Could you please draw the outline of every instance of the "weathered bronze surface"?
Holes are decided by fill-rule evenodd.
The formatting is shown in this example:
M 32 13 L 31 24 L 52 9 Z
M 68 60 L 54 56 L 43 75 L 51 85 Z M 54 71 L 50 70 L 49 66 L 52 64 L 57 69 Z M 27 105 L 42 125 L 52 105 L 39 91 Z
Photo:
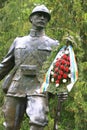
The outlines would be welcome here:
M 45 94 L 41 94 L 37 91 L 40 87 L 41 85 L 38 78 L 39 74 L 39 70 L 40 71 L 44 61 L 46 61 L 47 58 L 50 54 L 53 46 L 57 46 L 58 42 L 57 41 L 52 39 L 45 35 L 45 33 L 44 29 L 46 26 L 51 17 L 50 18 L 50 13 L 48 9 L 44 5 L 40 5 L 40 6 L 34 8 L 29 18 L 32 25 L 32 28 L 29 35 L 22 37 L 17 37 L 12 44 L 8 52 L 8 53 L 0 65 L 0 80 L 4 78 L 16 65 L 17 69 L 12 79 L 12 81 L 10 85 L 6 94 L 6 99 L 4 105 L 3 112 L 4 110 L 5 120 L 4 125 L 6 130 L 19 130 L 20 128 L 20 124 L 22 120 L 24 113 L 26 112 L 30 120 L 30 130 L 43 130 L 44 126 L 47 125 L 48 121 L 47 116 L 48 111 L 47 109 L 46 98 Z

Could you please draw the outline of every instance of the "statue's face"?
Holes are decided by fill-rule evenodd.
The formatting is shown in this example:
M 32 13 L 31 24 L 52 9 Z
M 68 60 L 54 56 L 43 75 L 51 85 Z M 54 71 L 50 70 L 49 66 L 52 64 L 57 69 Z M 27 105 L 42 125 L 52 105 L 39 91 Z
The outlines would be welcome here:
M 37 12 L 39 13 L 35 13 L 31 18 L 32 23 L 32 27 L 35 29 L 41 29 L 45 28 L 48 22 L 48 19 L 46 14 L 41 12 Z

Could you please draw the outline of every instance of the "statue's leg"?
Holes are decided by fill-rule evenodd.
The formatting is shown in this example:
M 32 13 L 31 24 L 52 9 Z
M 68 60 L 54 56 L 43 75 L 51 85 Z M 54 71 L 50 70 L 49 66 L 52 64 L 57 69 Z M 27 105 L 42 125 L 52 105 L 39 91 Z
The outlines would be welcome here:
M 47 101 L 46 100 L 46 96 L 44 95 L 42 95 L 38 94 L 40 95 L 36 95 L 28 96 L 27 99 L 27 107 L 26 112 L 30 119 L 30 130 L 43 130 L 44 128 L 48 123 L 47 112 L 48 114 L 48 107 L 46 103 Z
M 5 130 L 19 130 L 20 128 L 20 124 L 22 120 L 25 110 L 26 105 L 26 101 L 25 98 L 13 97 L 6 97 L 5 103 L 3 107 L 4 116 L 5 120 L 5 122 L 3 123 L 5 127 Z

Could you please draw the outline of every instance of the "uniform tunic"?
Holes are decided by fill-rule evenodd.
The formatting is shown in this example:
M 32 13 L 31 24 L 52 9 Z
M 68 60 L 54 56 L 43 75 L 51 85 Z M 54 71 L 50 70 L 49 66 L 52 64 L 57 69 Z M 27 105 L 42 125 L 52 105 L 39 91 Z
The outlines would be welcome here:
M 46 61 L 47 57 L 48 56 L 49 56 L 52 50 L 53 46 L 57 46 L 58 45 L 58 41 L 52 39 L 45 35 L 44 31 L 38 32 L 35 30 L 31 29 L 30 34 L 27 36 L 21 37 L 17 37 L 12 44 L 8 53 L 2 62 L 1 61 L 0 68 L 0 80 L 4 78 L 14 66 L 18 66 L 16 67 L 18 68 L 12 80 L 12 82 L 10 86 L 9 87 L 7 94 L 9 96 L 25 97 L 27 95 L 31 95 L 35 93 L 35 90 L 39 89 L 41 85 L 39 79 L 38 80 L 40 70 L 41 70 L 44 61 Z

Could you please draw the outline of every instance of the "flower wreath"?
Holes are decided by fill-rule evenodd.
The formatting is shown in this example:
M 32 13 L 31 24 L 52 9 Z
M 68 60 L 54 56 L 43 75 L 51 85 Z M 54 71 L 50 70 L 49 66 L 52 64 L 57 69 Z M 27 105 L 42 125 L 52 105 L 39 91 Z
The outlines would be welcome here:
M 70 92 L 71 90 L 78 78 L 78 72 L 77 65 L 74 52 L 72 46 L 70 45 L 68 46 L 61 47 L 63 48 L 61 49 L 60 50 L 57 54 L 54 60 L 50 66 L 46 74 L 45 75 L 44 81 L 43 81 L 40 91 L 42 93 L 46 91 L 52 92 L 51 91 L 55 93 L 66 91 L 68 90 Z

